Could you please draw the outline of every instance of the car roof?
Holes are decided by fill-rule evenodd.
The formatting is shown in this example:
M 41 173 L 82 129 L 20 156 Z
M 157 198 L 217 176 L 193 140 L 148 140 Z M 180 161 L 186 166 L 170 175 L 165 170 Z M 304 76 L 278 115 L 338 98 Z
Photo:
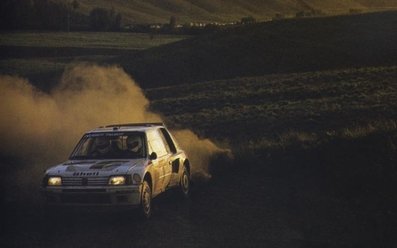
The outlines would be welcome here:
M 165 127 L 163 123 L 128 123 L 126 124 L 115 124 L 104 126 L 99 127 L 89 131 L 88 133 L 112 132 L 129 131 L 139 131 L 144 132 L 150 129 L 155 129 L 161 127 Z

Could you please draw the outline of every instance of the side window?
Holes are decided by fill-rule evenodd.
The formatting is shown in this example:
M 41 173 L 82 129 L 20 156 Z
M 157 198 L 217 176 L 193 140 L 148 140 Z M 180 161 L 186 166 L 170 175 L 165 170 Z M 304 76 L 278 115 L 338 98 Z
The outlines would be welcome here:
M 163 139 L 160 135 L 157 130 L 151 130 L 147 132 L 148 145 L 149 143 L 150 150 L 156 153 L 159 158 L 168 154 L 167 146 L 164 143 Z
M 160 129 L 163 136 L 169 148 L 169 149 L 172 153 L 176 153 L 177 151 L 176 147 L 170 135 L 166 129 L 164 128 L 162 128 Z
M 162 142 L 164 145 L 167 151 L 167 153 L 168 153 L 172 152 L 170 150 L 170 148 L 162 132 L 159 130 L 159 135 L 161 138 Z

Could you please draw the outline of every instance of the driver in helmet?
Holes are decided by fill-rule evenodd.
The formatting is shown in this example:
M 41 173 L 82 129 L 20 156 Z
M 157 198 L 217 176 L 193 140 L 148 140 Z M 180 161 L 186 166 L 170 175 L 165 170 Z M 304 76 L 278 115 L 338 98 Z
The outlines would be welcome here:
M 138 156 L 142 154 L 142 140 L 140 136 L 129 136 L 126 141 L 128 154 L 132 156 Z
M 106 137 L 97 137 L 95 140 L 95 149 L 92 154 L 94 156 L 103 156 L 110 153 L 111 151 L 111 144 L 110 139 L 109 139 Z

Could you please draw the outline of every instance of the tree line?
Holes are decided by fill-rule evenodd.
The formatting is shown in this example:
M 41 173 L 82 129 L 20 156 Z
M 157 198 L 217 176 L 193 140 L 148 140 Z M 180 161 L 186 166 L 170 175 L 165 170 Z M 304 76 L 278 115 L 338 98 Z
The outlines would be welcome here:
M 97 8 L 92 9 L 88 16 L 80 12 L 79 11 L 79 2 L 75 0 L 66 1 L 62 2 L 50 0 L 0 0 L 0 30 L 22 30 L 26 29 L 63 31 L 78 30 L 109 31 L 116 31 L 121 28 L 122 16 L 113 9 Z

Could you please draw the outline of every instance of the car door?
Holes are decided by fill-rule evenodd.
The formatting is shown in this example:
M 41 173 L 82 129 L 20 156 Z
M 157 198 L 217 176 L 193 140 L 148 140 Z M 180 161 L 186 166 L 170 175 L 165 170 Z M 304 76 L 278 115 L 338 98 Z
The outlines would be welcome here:
M 150 153 L 155 151 L 157 158 L 152 161 L 153 165 L 154 175 L 155 182 L 153 182 L 153 191 L 155 195 L 165 190 L 168 185 L 170 181 L 171 174 L 169 161 L 170 157 L 170 154 L 166 145 L 161 135 L 158 130 L 150 130 L 147 134 L 149 149 Z
M 171 186 L 177 185 L 179 184 L 180 174 L 179 176 L 181 159 L 177 151 L 177 147 L 172 138 L 169 132 L 164 128 L 160 128 L 160 131 L 162 135 L 162 137 L 170 154 L 169 159 L 169 164 L 167 170 L 170 174 L 170 180 L 168 185 Z

